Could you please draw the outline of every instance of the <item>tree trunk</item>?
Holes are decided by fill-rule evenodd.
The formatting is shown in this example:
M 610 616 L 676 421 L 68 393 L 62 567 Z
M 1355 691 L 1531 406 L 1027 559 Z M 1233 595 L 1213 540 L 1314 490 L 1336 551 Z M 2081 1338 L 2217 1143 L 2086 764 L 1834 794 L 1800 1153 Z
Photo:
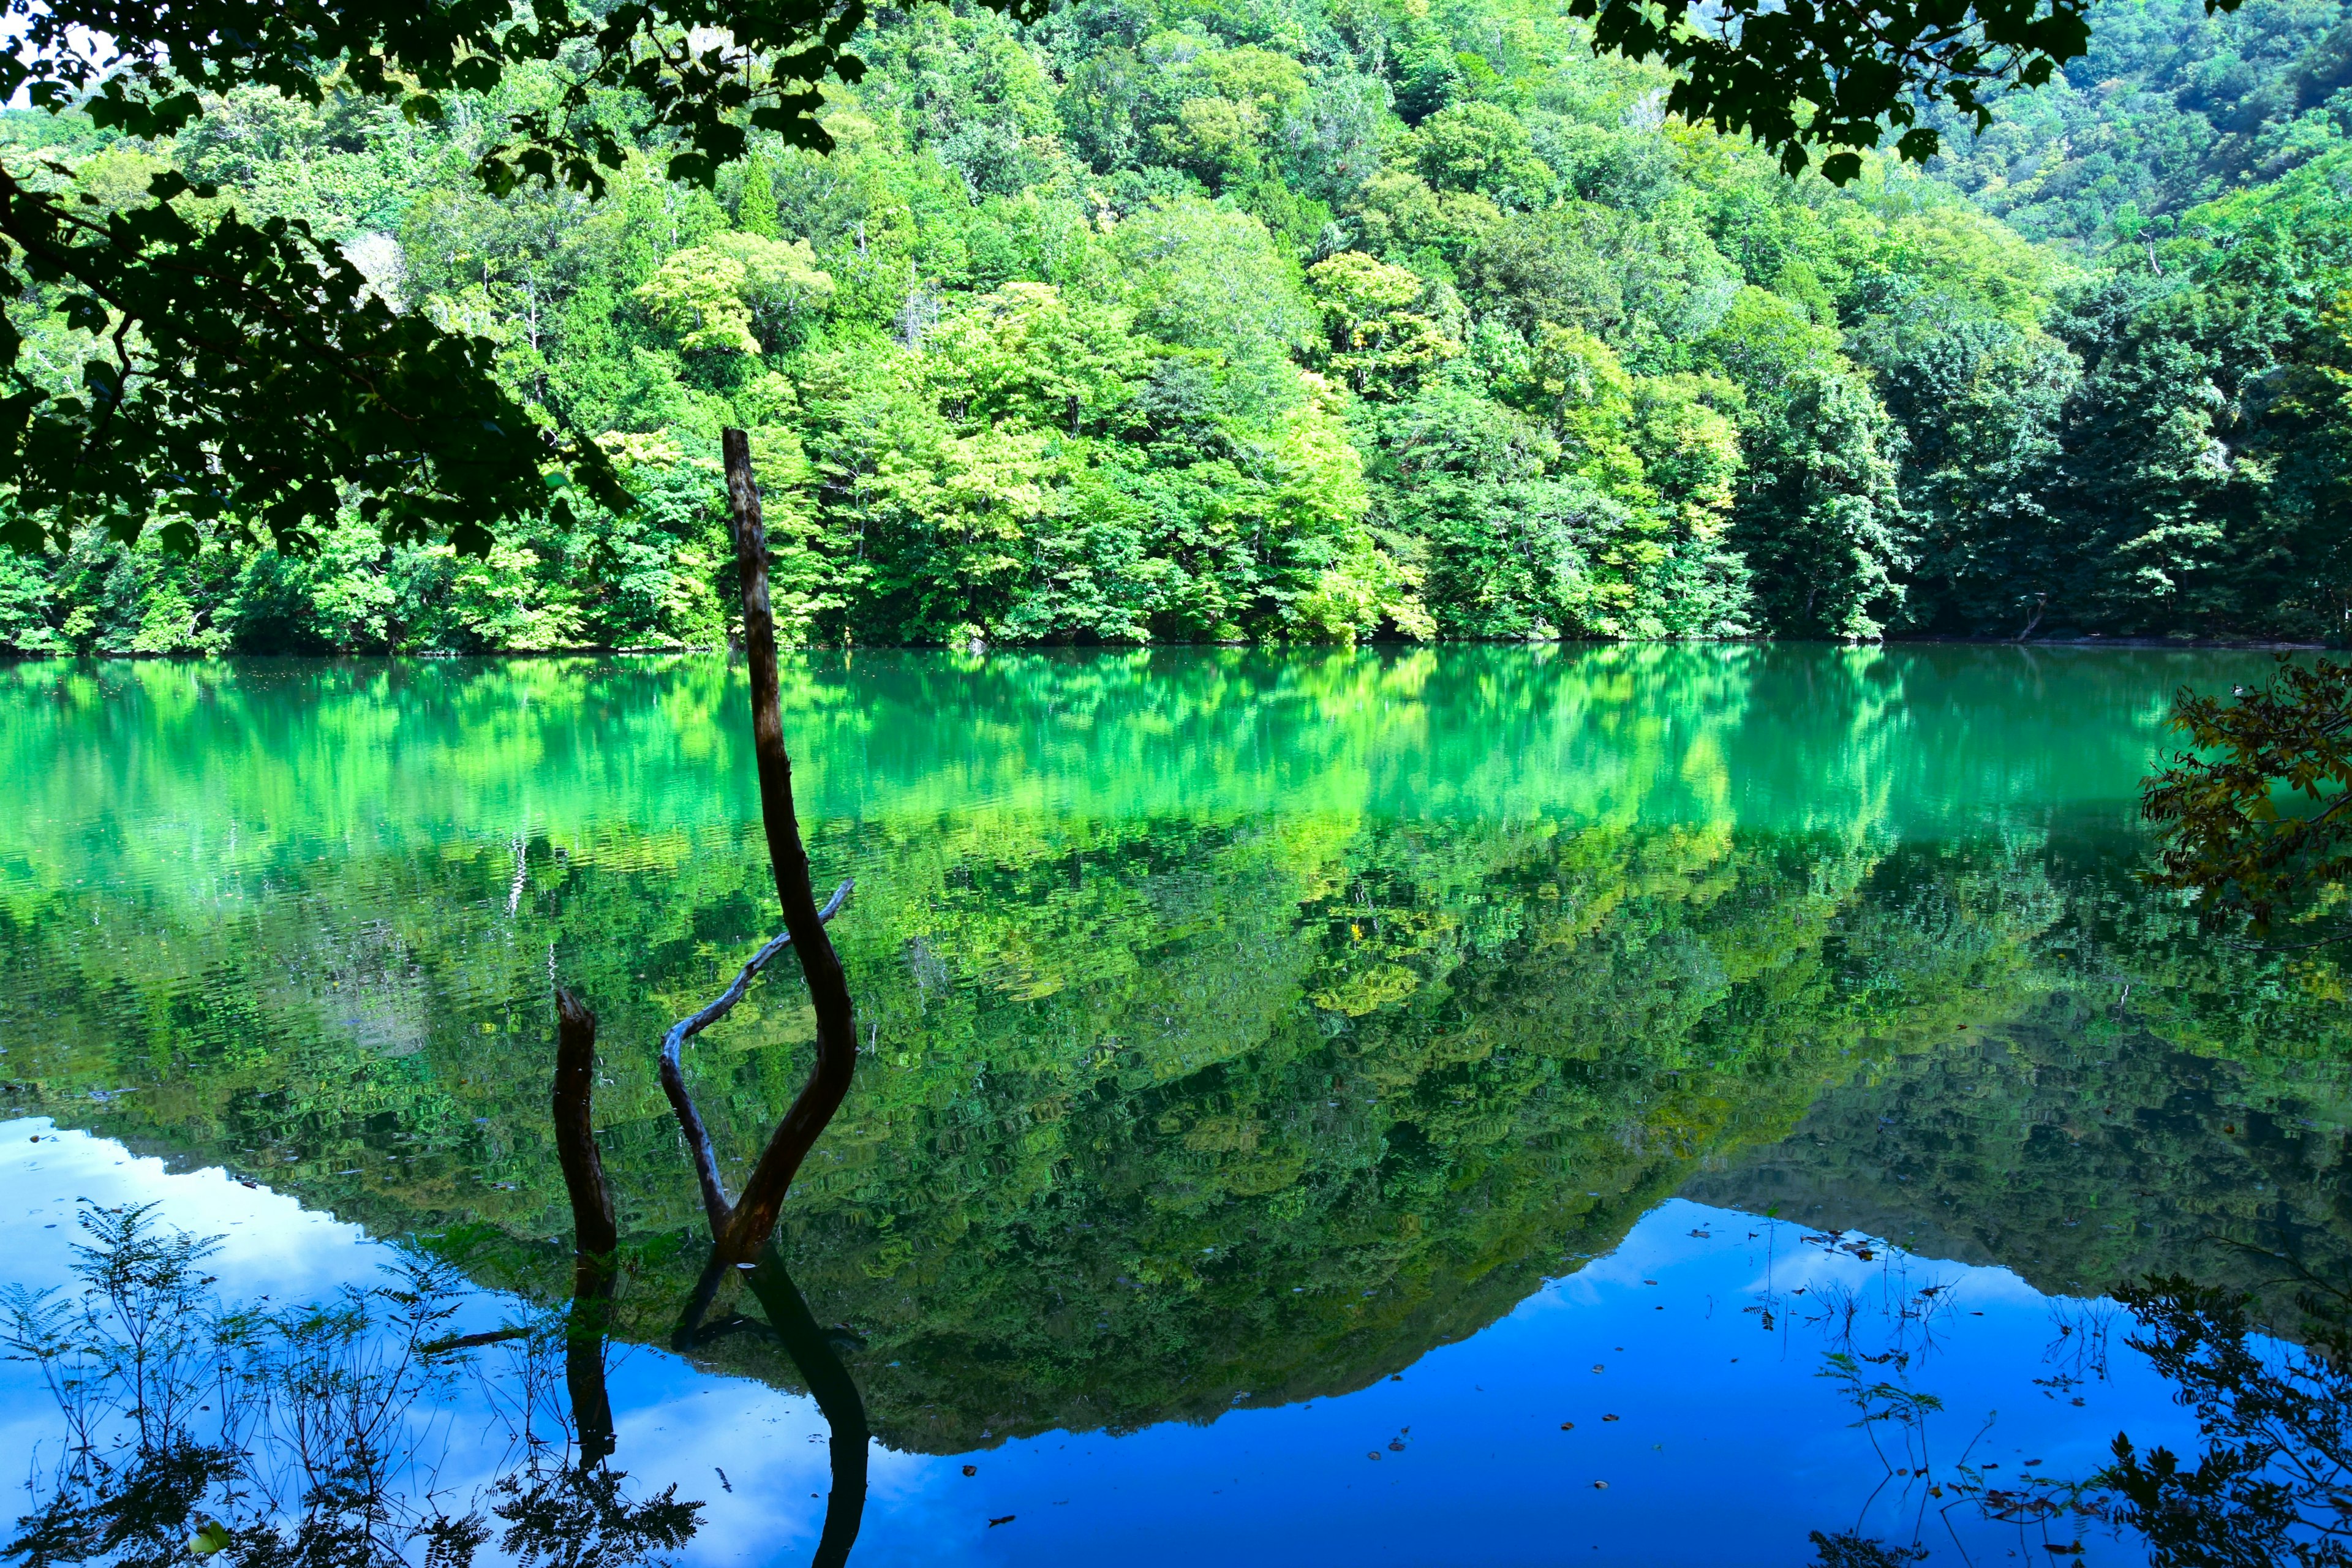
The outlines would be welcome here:
M 717 1248 L 723 1261 L 750 1262 L 768 1238 L 798 1168 L 845 1096 L 853 1076 L 856 1053 L 853 1006 L 845 974 L 819 914 L 793 806 L 790 760 L 782 735 L 777 658 L 760 494 L 752 473 L 745 431 L 730 428 L 721 432 L 732 535 L 740 577 L 761 816 L 785 928 L 803 972 L 816 1019 L 815 1063 L 803 1089 L 774 1131 L 747 1182 Z
M 557 1063 L 551 1099 L 557 1152 L 572 1207 L 575 1232 L 574 1290 L 566 1332 L 565 1376 L 583 1465 L 599 1463 L 614 1450 L 614 1429 L 603 1358 L 609 1308 L 614 1284 L 615 1220 L 592 1127 L 595 1016 L 564 987 L 555 990 L 558 1020 Z

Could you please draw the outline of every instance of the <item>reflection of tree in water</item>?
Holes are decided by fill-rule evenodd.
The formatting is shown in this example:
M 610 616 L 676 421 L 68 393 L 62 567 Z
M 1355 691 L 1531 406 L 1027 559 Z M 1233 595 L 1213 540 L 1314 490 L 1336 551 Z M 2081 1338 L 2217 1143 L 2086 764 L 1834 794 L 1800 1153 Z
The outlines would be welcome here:
M 428 1405 L 452 1383 L 456 1370 L 430 1353 L 455 1305 L 454 1273 L 433 1259 L 406 1256 L 392 1283 L 369 1289 L 346 1289 L 330 1302 L 278 1309 L 224 1306 L 202 1267 L 217 1242 L 157 1227 L 147 1205 L 83 1209 L 75 1272 L 86 1289 L 78 1301 L 16 1287 L 5 1300 L 5 1342 L 40 1370 L 67 1428 L 46 1501 L 21 1521 L 7 1551 L 29 1563 L 163 1563 L 225 1552 L 237 1564 L 395 1563 L 421 1545 L 428 1563 L 466 1563 L 489 1533 L 478 1510 L 454 1508 L 436 1472 L 434 1449 L 446 1445 L 446 1420 Z
M 768 1327 L 801 1373 L 828 1425 L 833 1486 L 813 1568 L 841 1568 L 860 1530 L 866 1496 L 870 1432 L 860 1392 L 840 1358 L 835 1341 L 846 1331 L 827 1331 L 819 1325 L 773 1246 L 740 1275 L 768 1317 Z M 679 1350 L 690 1349 L 732 1329 L 759 1326 L 737 1316 L 706 1323 L 709 1300 L 698 1291 L 675 1338 Z
M 221 1555 L 236 1568 L 366 1568 L 422 1559 L 426 1568 L 459 1568 L 498 1531 L 499 1548 L 524 1567 L 604 1568 L 656 1560 L 692 1539 L 702 1504 L 679 1500 L 676 1486 L 634 1500 L 613 1467 L 612 1401 L 604 1385 L 604 1335 L 614 1281 L 612 1215 L 581 1215 L 581 1260 L 569 1306 L 530 1312 L 529 1324 L 469 1335 L 444 1334 L 466 1289 L 455 1253 L 399 1253 L 390 1285 L 345 1289 L 328 1304 L 244 1308 L 220 1301 L 202 1267 L 220 1240 L 152 1224 L 152 1203 L 124 1208 L 82 1207 L 87 1243 L 74 1249 L 80 1301 L 16 1287 L 0 1304 L 0 1339 L 40 1369 L 67 1428 L 46 1503 L 25 1518 L 6 1551 L 29 1563 L 167 1563 Z M 470 1376 L 507 1441 L 496 1478 L 465 1489 L 441 1480 L 440 1462 L 452 1447 L 452 1398 Z M 496 1346 L 497 1367 L 457 1353 Z
M 2294 1563 L 2300 1568 L 2339 1568 L 2352 1562 L 2352 1450 L 2347 1450 L 2347 1420 L 2352 1420 L 2352 1293 L 2306 1276 L 2294 1342 L 2275 1337 L 2253 1318 L 2251 1297 L 2179 1278 L 2157 1279 L 2118 1293 L 2140 1321 L 2128 1342 L 2179 1388 L 2179 1398 L 2196 1413 L 2205 1448 L 2190 1464 L 2160 1447 L 2142 1452 L 2123 1434 L 2116 1441 L 2116 1462 L 2101 1476 L 2117 1521 L 2146 1536 L 2158 1568 L 2223 1568 Z
M 675 1487 L 633 1500 L 610 1460 L 617 1447 L 604 1363 L 623 1259 L 592 1121 L 596 1018 L 561 987 L 552 1127 L 574 1228 L 572 1294 L 563 1308 L 534 1310 L 527 1325 L 470 1334 L 440 1334 L 458 1310 L 466 1238 L 444 1236 L 435 1253 L 401 1253 L 394 1284 L 343 1290 L 331 1304 L 267 1310 L 224 1306 L 201 1267 L 219 1241 L 152 1225 L 152 1205 L 83 1209 L 74 1271 L 87 1288 L 79 1303 L 17 1287 L 0 1299 L 0 1341 L 39 1367 L 68 1428 L 47 1502 L 24 1520 L 7 1552 L 35 1568 L 60 1563 L 163 1563 L 222 1554 L 238 1568 L 370 1568 L 422 1559 L 425 1568 L 468 1564 L 501 1521 L 500 1550 L 525 1568 L 622 1568 L 682 1547 L 698 1531 L 701 1503 L 677 1500 Z M 726 1331 L 762 1327 L 739 1315 L 707 1322 L 720 1289 L 739 1276 L 769 1315 L 767 1330 L 800 1370 L 832 1429 L 833 1489 L 814 1564 L 844 1564 L 863 1518 L 869 1433 L 859 1392 L 772 1246 L 734 1268 L 719 1247 L 728 1207 L 712 1177 L 714 1247 L 675 1337 L 682 1351 Z M 508 1441 L 499 1475 L 464 1494 L 441 1480 L 432 1455 L 451 1446 L 449 1401 L 467 1370 Z M 493 1372 L 452 1353 L 491 1347 L 504 1363 Z M 756 963 L 702 1019 L 724 1014 L 759 967 Z M 683 1123 L 699 1131 L 689 1102 L 680 1104 Z
M 30 1561 L 162 1561 L 228 1552 L 237 1564 L 394 1563 L 421 1541 L 425 1565 L 467 1563 L 489 1535 L 478 1492 L 454 1516 L 409 1415 L 442 1382 L 435 1353 L 520 1338 L 537 1352 L 560 1340 L 577 1457 L 551 1455 L 532 1422 L 550 1381 L 527 1356 L 513 1405 L 498 1401 L 522 1461 L 488 1487 L 510 1555 L 573 1568 L 641 1562 L 693 1536 L 700 1505 L 663 1494 L 632 1505 L 607 1463 L 615 1447 L 604 1362 L 621 1259 L 614 1208 L 593 1129 L 596 1017 L 560 985 L 551 1132 L 574 1224 L 570 1310 L 538 1329 L 425 1341 L 455 1312 L 454 1276 L 434 1262 L 410 1262 L 404 1286 L 345 1290 L 334 1307 L 269 1315 L 220 1309 L 197 1267 L 218 1242 L 151 1229 L 148 1206 L 83 1214 L 95 1245 L 78 1248 L 78 1271 L 91 1289 L 81 1310 L 19 1289 L 5 1301 L 7 1342 L 41 1366 L 70 1427 L 49 1505 L 28 1519 L 14 1549 Z M 741 1270 L 835 1428 L 835 1489 L 816 1557 L 823 1568 L 845 1562 L 863 1512 L 867 1432 L 862 1400 L 770 1244 L 778 1213 L 803 1160 L 841 1106 L 858 1053 L 852 995 L 825 925 L 851 891 L 846 879 L 821 910 L 814 898 L 783 741 L 761 503 L 743 430 L 722 431 L 743 619 L 762 827 L 786 931 L 766 942 L 721 996 L 668 1031 L 662 1058 L 662 1084 L 687 1138 L 711 1230 L 711 1247 L 677 1338 L 690 1349 L 721 1283 Z M 730 1012 L 767 962 L 791 945 L 815 1018 L 815 1065 L 731 1199 L 678 1062 L 683 1040 Z M 516 913 L 528 871 L 520 837 L 506 911 Z M 226 1519 L 194 1517 L 206 1501 Z M 276 1521 L 299 1517 L 289 1539 Z
M 442 1258 L 404 1252 L 384 1285 L 346 1289 L 327 1303 L 275 1308 L 222 1303 L 203 1267 L 217 1241 L 159 1226 L 149 1205 L 82 1210 L 89 1243 L 78 1248 L 79 1300 L 14 1287 L 0 1302 L 0 1341 L 39 1369 L 63 1422 L 62 1444 L 41 1500 L 0 1553 L 30 1565 L 102 1563 L 131 1568 L 215 1558 L 241 1568 L 361 1568 L 420 1561 L 429 1568 L 459 1568 L 492 1540 L 514 1562 L 561 1568 L 606 1568 L 661 1561 L 696 1534 L 701 1505 L 669 1488 L 634 1498 L 617 1468 L 599 1318 L 576 1300 L 519 1327 L 465 1336 L 446 1333 L 463 1289 L 458 1268 Z M 773 1323 L 736 1326 L 775 1337 L 801 1368 L 832 1427 L 835 1485 L 814 1563 L 831 1568 L 845 1561 L 863 1508 L 867 1434 L 855 1385 L 772 1250 L 745 1279 Z M 507 1448 L 491 1479 L 461 1487 L 441 1474 L 455 1443 L 455 1397 L 472 1385 Z
M 2114 1463 L 2086 1477 L 2009 1473 L 1972 1454 L 1994 1424 L 1990 1415 L 1953 1458 L 1937 1458 L 1930 1440 L 1938 1421 L 1957 1415 L 1922 1381 L 1955 1300 L 1948 1285 L 1913 1281 L 1903 1252 L 1888 1251 L 1880 1275 L 1862 1289 L 1839 1281 L 1760 1297 L 1759 1310 L 1780 1314 L 1784 1330 L 1821 1333 L 1822 1375 L 1839 1383 L 1889 1477 L 1847 1530 L 1812 1533 L 1816 1568 L 1888 1568 L 1928 1558 L 1935 1523 L 1966 1516 L 2018 1529 L 2018 1557 L 2080 1563 L 2099 1561 L 2098 1536 L 2144 1551 L 2155 1568 L 2342 1568 L 2352 1565 L 2352 1291 L 2288 1263 L 2301 1287 L 2293 1323 L 2271 1323 L 2257 1314 L 2265 1294 L 2164 1276 L 2116 1289 L 2115 1301 L 2052 1300 L 2048 1375 L 2035 1380 L 2054 1399 L 2108 1375 L 2109 1342 L 2118 1330 L 2194 1414 L 2203 1447 L 2190 1458 L 2116 1435 Z M 1859 1251 L 1858 1244 L 1830 1235 L 1806 1240 Z M 1891 1500 L 1895 1517 L 1874 1513 Z
M 1832 1268 L 1801 1264 L 1801 1285 L 1766 1284 L 1747 1310 L 1792 1353 L 1818 1355 L 1818 1375 L 1834 1384 L 1873 1451 L 1882 1475 L 1843 1530 L 1811 1532 L 1815 1568 L 1894 1568 L 1950 1551 L 1961 1561 L 1978 1560 L 1988 1531 L 2012 1542 L 2008 1557 L 2039 1562 L 2078 1563 L 2085 1527 L 2113 1521 L 2096 1482 L 2042 1477 L 2028 1465 L 2007 1469 L 1984 1450 L 2000 1430 L 1999 1412 L 1971 1405 L 1937 1373 L 1969 1300 L 1966 1277 L 1866 1235 L 1782 1227 L 1770 1237 L 1778 1271 L 1783 1237 L 1795 1238 L 1797 1254 L 1853 1260 Z M 2050 1398 L 2082 1405 L 2074 1390 L 2107 1378 L 2110 1335 L 2121 1313 L 2111 1301 L 2050 1299 L 2043 1375 L 2033 1380 Z

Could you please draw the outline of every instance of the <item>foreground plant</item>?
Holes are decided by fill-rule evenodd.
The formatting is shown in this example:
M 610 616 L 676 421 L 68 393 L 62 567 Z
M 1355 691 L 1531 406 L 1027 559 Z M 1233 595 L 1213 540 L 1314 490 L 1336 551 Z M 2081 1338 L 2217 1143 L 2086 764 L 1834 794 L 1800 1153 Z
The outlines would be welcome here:
M 347 498 L 393 542 L 447 539 L 464 552 L 487 552 L 496 525 L 548 510 L 551 478 L 566 474 L 600 504 L 627 504 L 609 461 L 583 433 L 543 426 L 493 380 L 488 342 L 388 309 L 351 260 L 302 223 L 198 210 L 219 194 L 169 174 L 152 181 L 146 204 L 102 214 L 69 189 L 70 169 L 18 159 L 0 165 L 0 363 L 13 385 L 0 399 L 0 541 L 35 552 L 95 522 L 126 543 L 155 523 L 174 546 L 193 551 L 204 531 L 247 543 L 266 531 L 282 552 L 306 554 Z M 205 0 L 163 7 L 125 7 L 101 0 L 12 0 L 9 50 L 0 54 L 0 95 L 54 113 L 80 109 L 99 126 L 145 138 L 177 135 L 206 112 L 206 98 L 253 86 L 317 104 L 331 87 L 394 104 L 411 120 L 439 120 L 446 94 L 488 94 L 526 62 L 552 74 L 552 100 L 509 114 L 473 171 L 492 195 L 530 182 L 601 195 L 630 141 L 667 142 L 669 177 L 709 185 L 718 166 L 743 156 L 752 129 L 822 152 L 832 143 L 814 116 L 827 78 L 856 81 L 864 66 L 845 47 L 866 16 L 863 0 L 663 0 L 611 7 L 544 0 L 526 9 L 478 0 L 410 5 L 378 0 Z M 86 345 L 77 387 L 37 378 L 24 362 L 33 320 L 60 315 Z M 1034 0 L 991 0 L 1016 16 L 1043 12 Z
M 2179 1278 L 2156 1279 L 2116 1293 L 2141 1323 L 2128 1342 L 2179 1387 L 2179 1401 L 2196 1414 L 2204 1450 L 2188 1462 L 2161 1446 L 2142 1451 L 2125 1435 L 2115 1439 L 2116 1463 L 2098 1479 L 2113 1493 L 2115 1518 L 2144 1535 L 2158 1568 L 2229 1564 L 2343 1568 L 2352 1563 L 2352 1295 L 2306 1276 L 2294 1343 L 2255 1320 L 2250 1297 Z
M 2242 914 L 2259 940 L 2282 918 L 2309 919 L 2338 900 L 2352 866 L 2352 666 L 2327 660 L 2298 665 L 2282 658 L 2276 680 L 2259 689 L 2237 689 L 2229 699 L 2181 691 L 2169 721 L 2196 750 L 2177 754 L 2170 767 L 2143 782 L 2143 812 L 2166 838 L 2152 885 L 2195 892 L 2200 910 L 2214 926 Z
M 429 1561 L 462 1563 L 487 1535 L 487 1524 L 471 1511 L 442 1509 L 422 1458 L 441 1427 L 430 1406 L 446 1381 L 430 1349 L 456 1306 L 454 1272 L 436 1259 L 404 1254 L 388 1284 L 343 1290 L 328 1301 L 271 1310 L 222 1303 L 204 1266 L 218 1241 L 158 1225 L 152 1205 L 91 1206 L 78 1216 L 87 1239 L 74 1249 L 78 1296 L 12 1287 L 0 1299 L 0 1344 L 38 1369 L 65 1426 L 54 1460 L 37 1448 L 33 1481 L 46 1491 L 0 1553 L 30 1563 L 173 1562 L 226 1552 L 236 1563 L 398 1563 L 421 1545 Z

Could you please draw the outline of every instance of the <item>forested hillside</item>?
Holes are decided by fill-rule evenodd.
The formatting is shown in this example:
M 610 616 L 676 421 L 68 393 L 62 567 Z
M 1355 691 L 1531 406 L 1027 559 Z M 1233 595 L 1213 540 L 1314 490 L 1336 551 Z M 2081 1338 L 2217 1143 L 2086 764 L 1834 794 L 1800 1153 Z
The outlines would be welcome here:
M 2006 100 L 1995 128 L 1981 138 L 1948 135 L 1937 172 L 2032 237 L 2071 239 L 2092 247 L 2172 235 L 2182 212 L 2245 184 L 2270 181 L 2343 146 L 2352 129 L 2352 25 L 2340 0 L 2289 0 L 2209 16 L 2202 0 L 2113 0 L 2098 7 L 2089 51 L 2043 90 Z
M 828 108 L 829 157 L 769 145 L 706 190 L 668 181 L 649 148 L 596 204 L 569 193 L 482 197 L 466 174 L 497 115 L 535 102 L 529 73 L 426 125 L 331 89 L 317 109 L 259 92 L 226 101 L 175 142 L 137 143 L 46 115 L 8 115 L 5 135 L 47 153 L 101 209 L 127 205 L 166 166 L 220 187 L 213 205 L 312 223 L 398 304 L 489 338 L 515 391 L 612 450 L 640 504 L 626 515 L 559 509 L 477 561 L 439 547 L 389 546 L 355 516 L 318 540 L 316 557 L 121 547 L 92 529 L 62 558 L 0 557 L 0 645 L 24 651 L 491 650 L 717 643 L 730 600 L 716 432 L 747 426 L 767 491 L 782 616 L 811 643 L 2069 634 L 2338 636 L 2351 609 L 2352 174 L 2343 5 L 2264 0 L 2210 23 L 2194 0 L 2107 5 L 2078 76 L 2011 106 L 1981 143 L 1956 132 L 1929 176 L 1875 163 L 1844 191 L 1660 114 L 1663 78 L 1592 54 L 1581 26 L 1517 0 L 1079 0 L 1029 28 L 971 8 L 883 12 L 861 40 L 869 72 Z M 35 355 L 59 384 L 79 379 L 62 332 Z

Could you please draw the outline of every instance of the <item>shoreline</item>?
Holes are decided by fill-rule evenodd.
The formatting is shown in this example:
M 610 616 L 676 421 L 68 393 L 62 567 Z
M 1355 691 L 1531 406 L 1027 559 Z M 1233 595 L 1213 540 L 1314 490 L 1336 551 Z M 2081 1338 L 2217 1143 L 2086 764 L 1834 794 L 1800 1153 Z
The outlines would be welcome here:
M 1784 637 L 1589 638 L 1527 639 L 1506 638 L 1360 639 L 1351 643 L 1232 642 L 931 644 L 796 645 L 779 650 L 786 654 L 929 653 L 981 658 L 1009 654 L 1105 655 L 1171 650 L 1219 649 L 1291 653 L 1454 647 L 1777 647 L 1874 648 L 1961 647 L 2042 651 L 2212 651 L 2322 654 L 2341 649 L 2331 643 L 2257 638 L 2090 636 L 2076 637 L 2024 639 L 1930 635 L 1848 643 L 1837 639 Z M 342 661 L 524 661 L 565 658 L 656 658 L 715 654 L 739 658 L 743 650 L 734 645 L 681 645 L 656 647 L 584 645 L 544 649 L 339 651 L 335 652 L 32 652 L 0 648 L 0 666 L 47 662 L 175 662 L 199 664 L 233 660 L 277 660 L 323 664 Z

